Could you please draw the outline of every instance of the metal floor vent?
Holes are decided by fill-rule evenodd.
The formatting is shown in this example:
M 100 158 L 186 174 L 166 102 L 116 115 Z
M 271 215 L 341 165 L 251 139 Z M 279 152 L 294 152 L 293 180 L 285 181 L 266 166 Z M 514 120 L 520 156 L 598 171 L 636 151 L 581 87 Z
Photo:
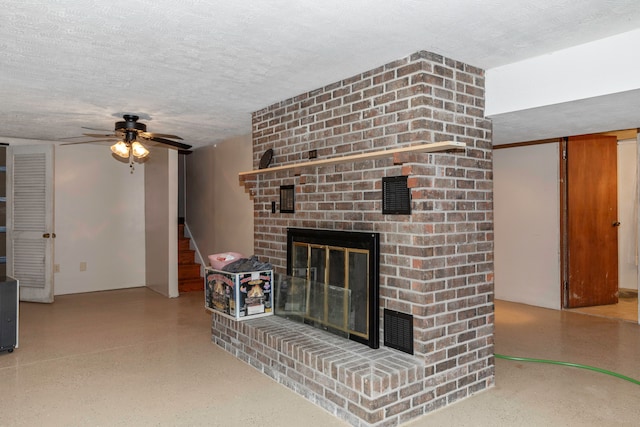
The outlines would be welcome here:
M 403 313 L 387 309 L 384 309 L 384 345 L 409 354 L 413 354 L 413 316 L 408 314 Z
M 382 177 L 383 204 L 382 213 L 385 214 L 411 214 L 411 196 L 410 191 L 407 185 L 407 176 L 398 176 L 394 177 Z

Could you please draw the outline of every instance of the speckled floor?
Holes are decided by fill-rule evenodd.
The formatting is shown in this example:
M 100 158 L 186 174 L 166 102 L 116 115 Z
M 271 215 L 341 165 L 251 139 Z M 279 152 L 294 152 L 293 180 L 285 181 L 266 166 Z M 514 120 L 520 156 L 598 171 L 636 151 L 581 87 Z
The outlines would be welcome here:
M 633 290 L 631 291 L 621 291 L 618 303 L 614 304 L 597 306 L 576 308 L 570 310 L 572 311 L 585 314 L 611 318 L 616 318 L 633 322 L 638 324 L 638 296 L 637 291 Z
M 0 426 L 283 426 L 342 426 L 346 425 L 311 403 L 244 364 L 210 342 L 210 314 L 204 310 L 201 293 L 184 294 L 178 299 L 168 299 L 143 288 L 61 296 L 51 305 L 21 303 L 20 347 L 12 353 L 0 353 L 0 384 L 4 385 L 0 403 Z M 411 427 L 434 426 L 637 426 L 640 418 L 640 386 L 599 373 L 574 368 L 496 360 L 496 387 L 406 424 Z M 640 379 L 640 326 L 628 322 L 497 301 L 496 306 L 496 352 L 500 354 L 562 360 L 593 365 Z

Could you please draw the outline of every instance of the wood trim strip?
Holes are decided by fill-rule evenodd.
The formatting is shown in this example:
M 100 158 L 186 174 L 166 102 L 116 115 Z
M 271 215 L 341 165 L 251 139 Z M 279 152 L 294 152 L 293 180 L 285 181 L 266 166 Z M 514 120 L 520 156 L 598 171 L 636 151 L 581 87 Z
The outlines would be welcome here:
M 629 129 L 627 130 L 621 130 L 609 132 L 602 133 L 602 135 L 605 135 L 616 136 L 618 140 L 636 139 L 638 134 L 638 129 Z
M 553 138 L 549 139 L 537 140 L 529 141 L 496 145 L 492 146 L 494 150 L 499 149 L 511 148 L 524 146 L 544 144 L 551 143 L 556 143 L 561 142 L 564 138 Z M 616 136 L 620 140 L 633 139 L 638 137 L 636 136 L 640 133 L 640 129 L 628 129 L 624 130 L 620 130 L 607 132 L 597 133 L 601 135 Z
M 552 143 L 556 143 L 560 142 L 563 138 L 553 138 L 551 139 L 537 140 L 531 141 L 514 143 L 495 145 L 493 147 L 494 150 L 499 149 L 513 148 L 526 146 L 537 145 Z

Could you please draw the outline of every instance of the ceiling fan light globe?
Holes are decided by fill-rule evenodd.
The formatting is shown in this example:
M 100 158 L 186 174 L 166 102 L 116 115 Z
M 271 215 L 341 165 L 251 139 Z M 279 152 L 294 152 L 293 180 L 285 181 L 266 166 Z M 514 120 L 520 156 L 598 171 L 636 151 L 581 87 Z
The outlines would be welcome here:
M 146 157 L 149 153 L 149 151 L 140 143 L 136 141 L 134 141 L 131 146 L 132 152 L 135 158 L 142 158 Z
M 127 145 L 124 141 L 118 141 L 118 142 L 110 147 L 112 152 L 118 156 L 124 158 L 128 158 L 129 156 L 130 151 L 128 146 Z

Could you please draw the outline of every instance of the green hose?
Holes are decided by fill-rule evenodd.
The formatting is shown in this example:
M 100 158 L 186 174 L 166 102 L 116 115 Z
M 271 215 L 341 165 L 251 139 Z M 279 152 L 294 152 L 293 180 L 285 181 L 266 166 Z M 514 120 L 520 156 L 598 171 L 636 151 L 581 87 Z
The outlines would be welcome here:
M 603 369 L 591 366 L 568 362 L 557 361 L 544 359 L 527 358 L 523 357 L 508 356 L 499 354 L 494 354 L 495 358 L 514 361 L 529 362 L 541 363 L 565 366 L 574 367 L 593 371 L 605 374 L 619 378 L 630 382 L 637 385 L 640 385 L 640 381 L 624 375 L 618 373 Z

